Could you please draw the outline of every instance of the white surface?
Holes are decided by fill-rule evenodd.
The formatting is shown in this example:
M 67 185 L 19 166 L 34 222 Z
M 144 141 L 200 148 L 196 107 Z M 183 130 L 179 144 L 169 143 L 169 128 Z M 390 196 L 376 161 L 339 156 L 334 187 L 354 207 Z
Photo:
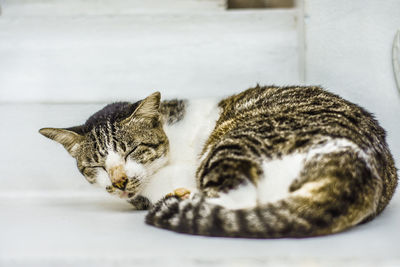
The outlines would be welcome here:
M 373 221 L 341 234 L 311 239 L 254 240 L 193 237 L 156 229 L 144 224 L 145 213 L 132 211 L 129 205 L 113 198 L 105 192 L 87 183 L 75 167 L 73 159 L 69 156 L 62 146 L 43 137 L 37 131 L 40 127 L 47 126 L 63 127 L 81 123 L 90 114 L 98 109 L 102 105 L 58 105 L 22 104 L 20 105 L 0 105 L 0 137 L 3 153 L 0 153 L 0 177 L 2 184 L 0 188 L 0 266 L 123 266 L 141 264 L 141 266 L 202 266 L 210 264 L 217 266 L 264 266 L 268 263 L 272 266 L 351 266 L 400 266 L 400 255 L 398 247 L 400 216 L 400 199 L 397 195 L 383 214 Z M 398 135 L 400 130 L 398 125 L 397 131 L 388 134 Z M 391 147 L 397 143 L 390 142 Z
M 74 14 L 46 16 L 34 15 L 44 13 L 41 9 L 52 10 L 51 8 L 39 6 L 33 7 L 31 16 L 23 16 L 27 9 L 20 7 L 16 12 L 13 3 L 6 0 L 0 22 L 0 102 L 108 102 L 114 100 L 146 96 L 155 90 L 163 91 L 168 96 L 202 96 L 230 94 L 259 83 L 267 83 L 290 84 L 299 82 L 298 69 L 298 49 L 295 10 L 237 11 L 223 11 L 201 12 L 196 9 L 192 12 L 159 12 L 135 12 L 113 15 L 103 13 L 92 15 Z M 73 1 L 69 8 L 79 9 L 78 1 Z
M 344 233 L 325 237 L 305 239 L 258 240 L 213 238 L 183 235 L 158 229 L 145 225 L 143 221 L 145 213 L 131 211 L 129 206 L 100 198 L 36 198 L 14 199 L 0 198 L 1 219 L 0 266 L 147 266 L 324 266 L 400 266 L 398 242 L 400 235 L 398 229 L 400 219 L 399 206 L 399 199 L 393 202 L 383 215 L 371 222 Z
M 39 191 L 78 191 L 93 192 L 93 188 L 87 186 L 87 182 L 83 178 L 75 165 L 75 161 L 62 146 L 45 138 L 38 133 L 39 129 L 46 126 L 63 127 L 67 127 L 84 123 L 87 118 L 104 105 L 27 105 L 21 104 L 19 105 L 0 105 L 0 140 L 2 140 L 2 149 L 3 153 L 0 153 L 0 177 L 3 185 L 0 188 L 0 192 L 11 194 L 19 192 L 23 194 L 40 194 Z

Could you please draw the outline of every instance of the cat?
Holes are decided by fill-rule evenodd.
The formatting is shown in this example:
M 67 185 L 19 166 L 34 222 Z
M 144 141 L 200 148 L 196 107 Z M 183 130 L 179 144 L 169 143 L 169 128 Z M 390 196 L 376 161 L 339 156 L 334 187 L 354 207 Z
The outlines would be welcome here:
M 136 103 L 121 102 L 108 105 L 90 117 L 83 125 L 66 129 L 44 128 L 40 130 L 41 134 L 62 144 L 75 159 L 79 170 L 90 183 L 100 185 L 110 193 L 128 201 L 137 209 L 150 209 L 145 219 L 147 224 L 182 233 L 207 236 L 256 238 L 309 237 L 337 233 L 374 218 L 388 205 L 397 185 L 397 175 L 392 156 L 385 140 L 385 132 L 369 112 L 319 87 L 311 86 L 299 86 L 285 87 L 259 85 L 235 95 L 219 100 L 177 100 L 161 101 L 159 91 Z

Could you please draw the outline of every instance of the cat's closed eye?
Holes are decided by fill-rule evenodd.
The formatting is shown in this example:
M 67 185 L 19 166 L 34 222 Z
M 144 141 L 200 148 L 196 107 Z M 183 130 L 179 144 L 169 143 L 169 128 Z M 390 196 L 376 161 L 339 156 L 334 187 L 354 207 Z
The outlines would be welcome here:
M 154 144 L 152 143 L 141 143 L 135 146 L 126 154 L 125 159 L 126 161 L 129 156 L 137 154 L 137 156 L 143 156 L 143 154 L 148 153 L 154 153 L 157 148 L 163 143 L 161 142 L 159 143 Z
M 104 170 L 106 170 L 104 166 L 102 165 L 98 165 L 94 166 L 90 166 L 87 168 L 100 168 Z
M 125 159 L 125 162 L 129 156 L 136 151 L 139 146 L 138 144 L 137 146 L 135 146 L 130 150 L 129 151 L 126 155 L 124 159 Z
M 88 168 L 89 169 L 101 168 L 105 170 L 105 167 L 102 165 L 84 165 L 83 167 L 82 165 L 82 170 L 84 170 Z
M 101 165 L 96 165 L 92 166 L 88 165 L 89 166 L 84 166 L 80 169 L 81 173 L 85 175 L 86 176 L 90 177 L 94 175 L 97 171 L 97 170 L 101 169 L 105 171 L 106 171 L 105 167 Z

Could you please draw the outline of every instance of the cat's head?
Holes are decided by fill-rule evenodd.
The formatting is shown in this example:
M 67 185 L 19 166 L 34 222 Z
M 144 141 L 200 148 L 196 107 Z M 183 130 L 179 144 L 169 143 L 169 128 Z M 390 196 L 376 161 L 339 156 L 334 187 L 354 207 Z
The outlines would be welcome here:
M 72 157 L 76 159 L 78 168 L 88 181 L 93 184 L 97 184 L 104 188 L 110 193 L 125 199 L 131 199 L 139 194 L 154 173 L 166 163 L 168 159 L 169 143 L 162 124 L 160 110 L 160 93 L 156 92 L 145 99 L 133 104 L 127 102 L 110 104 L 90 117 L 84 125 L 64 129 L 56 128 L 42 128 L 39 132 L 43 135 L 62 144 Z

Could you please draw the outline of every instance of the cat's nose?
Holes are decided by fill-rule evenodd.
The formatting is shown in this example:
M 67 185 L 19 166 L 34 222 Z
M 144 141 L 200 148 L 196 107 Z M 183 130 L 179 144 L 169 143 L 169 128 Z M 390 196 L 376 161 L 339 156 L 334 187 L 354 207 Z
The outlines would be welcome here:
M 124 190 L 126 187 L 128 180 L 126 176 L 127 175 L 125 175 L 121 177 L 116 181 L 112 183 L 113 186 L 121 190 Z
M 114 187 L 120 189 L 120 190 L 124 190 L 126 186 L 128 181 L 127 176 L 122 165 L 121 165 L 110 168 L 108 171 L 112 184 Z

